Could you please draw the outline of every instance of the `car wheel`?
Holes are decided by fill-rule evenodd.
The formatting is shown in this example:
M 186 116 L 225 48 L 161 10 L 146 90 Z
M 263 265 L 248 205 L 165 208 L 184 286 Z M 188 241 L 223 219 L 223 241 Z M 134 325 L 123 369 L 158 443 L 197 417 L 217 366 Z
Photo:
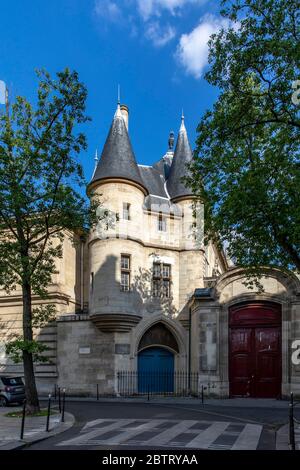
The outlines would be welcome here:
M 0 396 L 0 407 L 6 407 L 8 405 L 8 401 L 4 396 Z

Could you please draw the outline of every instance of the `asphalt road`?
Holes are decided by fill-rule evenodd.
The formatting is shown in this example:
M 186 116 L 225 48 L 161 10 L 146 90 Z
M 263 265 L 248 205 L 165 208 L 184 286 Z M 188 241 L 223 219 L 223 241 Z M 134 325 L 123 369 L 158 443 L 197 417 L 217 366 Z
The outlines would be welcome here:
M 30 446 L 29 450 L 53 450 L 146 449 L 168 449 L 184 448 L 188 442 L 199 443 L 196 431 L 206 430 L 208 441 L 212 442 L 211 433 L 215 433 L 215 439 L 214 444 L 206 445 L 208 449 L 229 448 L 241 433 L 251 449 L 251 431 L 256 433 L 255 449 L 275 450 L 275 431 L 281 425 L 287 422 L 287 408 L 258 408 L 226 407 L 206 405 L 181 404 L 131 403 L 105 402 L 67 402 L 66 409 L 76 417 L 76 423 L 72 428 L 61 434 Z M 180 437 L 171 439 L 170 428 L 173 434 Z M 126 435 L 126 439 L 118 439 L 119 435 Z M 256 430 L 262 426 L 261 432 Z

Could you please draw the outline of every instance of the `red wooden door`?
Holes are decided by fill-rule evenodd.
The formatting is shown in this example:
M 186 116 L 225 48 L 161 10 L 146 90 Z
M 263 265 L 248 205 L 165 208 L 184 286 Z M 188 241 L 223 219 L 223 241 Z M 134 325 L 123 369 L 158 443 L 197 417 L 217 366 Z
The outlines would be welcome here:
M 259 397 L 276 397 L 280 396 L 281 388 L 281 315 L 280 310 L 276 304 L 251 304 L 236 307 L 230 310 L 229 335 L 229 369 L 230 391 L 230 396 Z
M 233 396 L 251 396 L 250 383 L 251 385 L 251 376 L 253 373 L 253 359 L 252 336 L 252 330 L 249 328 L 230 328 L 230 385 L 231 389 L 230 394 Z
M 254 393 L 256 397 L 279 397 L 281 392 L 281 330 L 280 326 L 276 326 L 272 327 L 259 327 L 255 329 L 255 372 L 254 370 L 255 378 L 254 382 L 255 388 Z

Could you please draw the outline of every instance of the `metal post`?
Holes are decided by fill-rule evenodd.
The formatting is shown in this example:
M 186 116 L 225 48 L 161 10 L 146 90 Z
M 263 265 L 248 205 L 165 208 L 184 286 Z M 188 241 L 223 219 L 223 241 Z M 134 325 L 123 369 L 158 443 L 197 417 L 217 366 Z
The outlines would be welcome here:
M 204 387 L 202 384 L 201 389 L 201 403 L 204 404 Z
M 99 399 L 99 386 L 97 382 L 97 402 Z
M 60 387 L 58 387 L 58 401 L 59 409 L 59 413 L 61 413 L 61 396 Z
M 62 407 L 62 411 L 61 422 L 64 422 L 65 406 L 65 389 L 63 389 L 63 398 Z
M 295 445 L 295 439 L 294 420 L 294 415 L 293 411 L 294 405 L 293 397 L 293 393 L 292 391 L 290 395 L 289 414 L 289 443 L 291 447 L 291 450 L 295 450 L 296 446 Z
M 46 428 L 46 432 L 49 432 L 49 425 L 50 417 L 51 401 L 51 394 L 49 394 L 48 397 L 48 402 L 47 415 Z
M 20 439 L 23 440 L 24 432 L 25 421 L 26 407 L 26 398 L 23 403 L 22 417 L 21 428 Z
M 57 386 L 55 383 L 54 388 L 54 398 L 56 402 L 57 394 Z

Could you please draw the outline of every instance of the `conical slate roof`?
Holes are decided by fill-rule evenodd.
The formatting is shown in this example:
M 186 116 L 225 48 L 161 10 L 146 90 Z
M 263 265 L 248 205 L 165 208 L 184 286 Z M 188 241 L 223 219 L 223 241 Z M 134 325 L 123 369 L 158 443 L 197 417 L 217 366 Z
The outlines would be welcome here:
M 119 178 L 129 180 L 138 184 L 143 187 L 147 193 L 147 191 L 143 182 L 134 154 L 129 137 L 125 122 L 120 110 L 120 106 L 119 103 L 107 138 L 98 164 L 93 175 L 92 182 L 109 178 Z
M 188 171 L 187 164 L 191 161 L 192 157 L 192 151 L 189 143 L 186 129 L 184 123 L 184 118 L 182 115 L 182 121 L 178 137 L 170 171 L 167 181 L 167 187 L 168 193 L 171 199 L 187 196 L 191 196 L 193 194 L 192 191 L 182 180 L 183 177 L 188 176 Z

